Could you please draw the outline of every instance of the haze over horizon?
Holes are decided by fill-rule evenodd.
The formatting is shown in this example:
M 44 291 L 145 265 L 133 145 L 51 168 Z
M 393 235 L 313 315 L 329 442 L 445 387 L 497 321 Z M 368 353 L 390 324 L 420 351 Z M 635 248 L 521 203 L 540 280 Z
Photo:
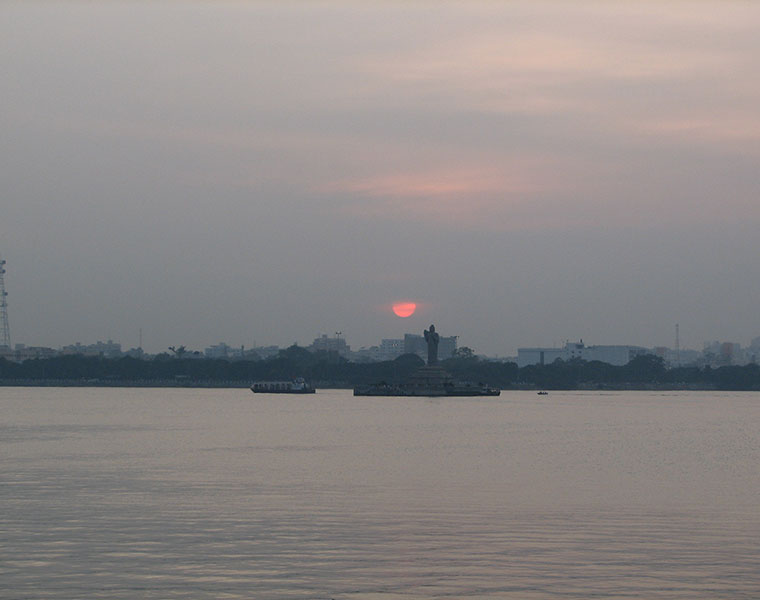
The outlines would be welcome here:
M 354 349 L 423 329 L 431 324 L 481 353 L 510 355 L 520 346 L 553 345 L 582 337 L 587 343 L 673 346 L 675 323 L 680 323 L 681 347 L 700 348 L 706 339 L 746 343 L 760 334 L 760 77 L 760 5 L 746 2 L 571 2 L 447 3 L 251 2 L 141 3 L 7 2 L 0 23 L 0 71 L 3 81 L 0 255 L 8 261 L 6 278 L 13 343 L 53 346 L 110 338 L 135 347 L 142 327 L 144 348 L 154 353 L 176 344 L 198 349 L 223 340 L 231 345 L 308 344 L 319 334 L 340 331 Z M 422 307 L 408 319 L 393 315 L 392 301 L 415 300 Z

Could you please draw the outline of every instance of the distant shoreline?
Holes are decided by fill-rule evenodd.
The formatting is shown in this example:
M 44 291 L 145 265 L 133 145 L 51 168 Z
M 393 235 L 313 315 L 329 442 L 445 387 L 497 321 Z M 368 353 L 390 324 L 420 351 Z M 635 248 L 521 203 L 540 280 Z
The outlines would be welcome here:
M 58 379 L 0 379 L 0 387 L 70 387 L 135 388 L 185 388 L 208 389 L 248 389 L 252 382 L 235 380 L 184 381 L 170 380 L 80 380 Z M 585 383 L 574 387 L 550 388 L 542 388 L 533 384 L 513 385 L 499 388 L 503 391 L 537 391 L 541 390 L 556 391 L 719 391 L 718 386 L 687 384 L 657 383 L 626 383 L 612 384 L 608 383 L 592 384 Z M 354 386 L 332 382 L 319 382 L 314 386 L 318 389 L 352 389 Z M 759 391 L 750 389 L 731 391 Z

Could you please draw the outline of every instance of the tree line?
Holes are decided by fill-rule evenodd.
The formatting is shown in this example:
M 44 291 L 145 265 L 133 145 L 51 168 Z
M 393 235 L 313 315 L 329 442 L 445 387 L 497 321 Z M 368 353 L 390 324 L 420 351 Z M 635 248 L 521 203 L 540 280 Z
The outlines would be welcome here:
M 425 363 L 417 356 L 409 353 L 391 361 L 368 363 L 349 362 L 335 353 L 323 352 L 312 353 L 299 346 L 292 346 L 265 360 L 194 359 L 163 354 L 148 360 L 128 357 L 111 359 L 78 355 L 28 360 L 18 364 L 0 358 L 0 383 L 8 384 L 53 381 L 76 383 L 83 382 L 97 385 L 159 382 L 180 385 L 209 385 L 233 382 L 240 383 L 267 380 L 287 380 L 302 376 L 319 387 L 351 387 L 364 384 L 402 382 Z M 760 390 L 760 366 L 753 364 L 742 366 L 666 368 L 663 359 L 653 355 L 638 356 L 625 365 L 616 366 L 596 361 L 558 360 L 548 365 L 533 365 L 520 368 L 514 363 L 483 360 L 465 350 L 440 364 L 458 380 L 484 383 L 504 389 L 683 389 Z

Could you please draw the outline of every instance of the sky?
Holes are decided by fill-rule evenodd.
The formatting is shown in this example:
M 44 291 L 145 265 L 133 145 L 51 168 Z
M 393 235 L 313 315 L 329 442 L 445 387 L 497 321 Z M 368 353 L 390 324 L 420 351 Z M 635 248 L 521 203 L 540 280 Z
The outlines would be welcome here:
M 198 349 L 222 341 L 234 346 L 308 344 L 319 335 L 340 332 L 354 350 L 430 326 L 485 355 L 510 356 L 521 346 L 551 346 L 582 338 L 587 343 L 674 347 L 677 322 L 683 347 L 700 348 L 707 339 L 747 343 L 760 334 L 760 3 L 745 1 L 572 1 L 552 2 L 5 2 L 0 9 L 0 76 L 3 82 L 0 147 L 0 254 L 5 260 L 12 343 L 53 346 L 112 338 L 126 348 L 139 345 L 154 353 L 176 344 Z M 419 304 L 410 318 L 396 317 L 389 306 L 404 299 Z

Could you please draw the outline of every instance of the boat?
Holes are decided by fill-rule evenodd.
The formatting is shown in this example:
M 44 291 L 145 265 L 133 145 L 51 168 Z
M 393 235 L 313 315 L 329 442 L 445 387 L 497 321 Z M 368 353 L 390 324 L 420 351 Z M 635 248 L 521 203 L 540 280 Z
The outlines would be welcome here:
M 316 389 L 302 378 L 298 378 L 288 381 L 270 381 L 254 382 L 250 388 L 253 393 L 271 393 L 294 394 L 308 394 L 315 393 Z
M 541 390 L 543 391 L 539 391 L 538 390 L 537 395 L 548 395 L 548 393 L 549 392 Z

